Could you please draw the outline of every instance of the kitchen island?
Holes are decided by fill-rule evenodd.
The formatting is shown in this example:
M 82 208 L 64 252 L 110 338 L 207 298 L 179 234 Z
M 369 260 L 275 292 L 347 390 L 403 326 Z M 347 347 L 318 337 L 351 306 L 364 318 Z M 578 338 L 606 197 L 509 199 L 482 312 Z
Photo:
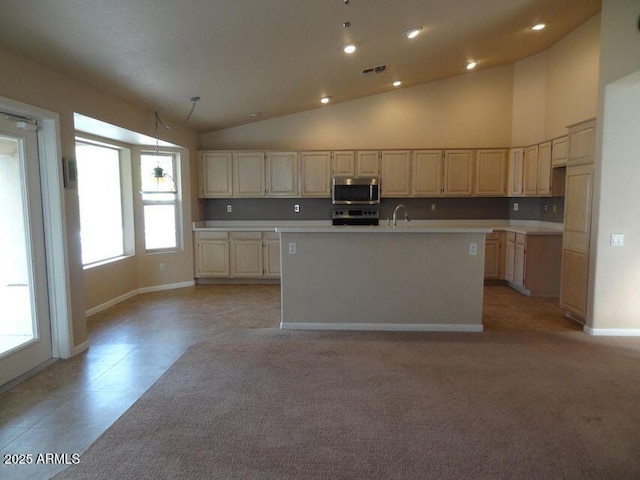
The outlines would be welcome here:
M 397 226 L 359 226 L 287 227 L 277 228 L 281 242 L 281 282 L 282 310 L 281 329 L 439 331 L 482 331 L 483 276 L 485 235 L 493 229 L 486 228 L 427 227 L 403 223 Z

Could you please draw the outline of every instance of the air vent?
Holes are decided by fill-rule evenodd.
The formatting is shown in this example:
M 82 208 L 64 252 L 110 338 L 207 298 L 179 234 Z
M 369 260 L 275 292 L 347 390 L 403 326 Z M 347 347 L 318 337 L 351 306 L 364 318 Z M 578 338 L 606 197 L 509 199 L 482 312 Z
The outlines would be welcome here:
M 362 72 L 363 75 L 367 75 L 373 73 L 380 73 L 385 71 L 388 65 L 384 64 L 373 67 L 365 69 Z

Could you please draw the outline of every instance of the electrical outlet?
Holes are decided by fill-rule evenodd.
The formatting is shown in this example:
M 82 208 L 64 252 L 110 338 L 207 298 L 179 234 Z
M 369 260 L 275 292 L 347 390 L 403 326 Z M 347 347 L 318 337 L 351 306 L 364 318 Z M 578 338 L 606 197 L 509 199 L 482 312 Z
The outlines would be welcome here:
M 289 254 L 292 255 L 296 254 L 296 243 L 294 242 L 290 242 L 289 245 Z
M 548 212 L 548 205 L 546 204 L 543 205 L 543 210 L 544 212 Z
M 295 213 L 299 213 L 300 211 L 300 206 L 299 204 L 295 204 L 294 207 L 294 211 Z
M 162 272 L 166 271 L 166 267 L 165 263 L 160 263 L 159 266 L 159 271 Z
M 552 213 L 557 213 L 557 211 L 558 209 L 556 204 L 553 204 L 552 207 Z
M 513 211 L 518 211 L 519 209 L 519 204 L 516 202 L 514 202 L 513 205 Z
M 469 246 L 469 255 L 477 255 L 477 243 L 470 243 Z
M 232 213 L 232 205 L 230 204 L 229 203 L 226 207 L 227 214 L 228 213 Z
M 433 203 L 431 205 L 431 211 L 435 211 L 436 209 L 436 205 L 437 204 Z

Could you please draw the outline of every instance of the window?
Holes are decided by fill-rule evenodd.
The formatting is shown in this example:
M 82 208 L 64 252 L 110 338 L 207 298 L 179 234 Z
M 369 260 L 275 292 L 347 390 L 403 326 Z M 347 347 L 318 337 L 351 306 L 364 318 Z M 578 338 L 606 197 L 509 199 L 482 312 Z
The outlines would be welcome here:
M 177 186 L 178 182 L 177 173 L 177 154 L 162 152 L 158 153 L 142 152 L 141 157 L 141 182 L 144 222 L 145 251 L 159 251 L 174 250 L 179 247 L 179 232 L 178 197 Z
M 125 217 L 123 205 L 122 170 L 121 148 L 85 141 L 78 139 L 76 143 L 76 152 L 81 235 L 82 261 L 85 266 L 125 255 L 126 249 Z

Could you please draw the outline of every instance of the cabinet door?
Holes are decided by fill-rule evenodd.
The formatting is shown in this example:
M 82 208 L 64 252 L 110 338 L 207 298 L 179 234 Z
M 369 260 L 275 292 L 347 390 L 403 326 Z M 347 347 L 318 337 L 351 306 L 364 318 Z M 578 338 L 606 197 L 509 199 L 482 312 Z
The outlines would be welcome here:
M 530 147 L 526 148 L 524 158 L 524 195 L 535 196 L 537 193 L 538 171 L 538 144 Z
M 484 275 L 484 279 L 496 279 L 500 278 L 501 271 L 500 266 L 501 251 L 500 246 L 500 242 L 499 240 L 487 238 L 485 242 L 485 252 Z
M 442 194 L 442 150 L 420 150 L 412 152 L 412 196 L 421 197 L 436 197 Z
M 514 282 L 515 264 L 515 233 L 511 232 L 507 232 L 507 236 L 505 258 L 505 271 L 504 276 L 507 281 L 512 283 Z
M 506 187 L 506 150 L 479 150 L 476 154 L 476 186 L 475 193 L 479 196 L 501 196 L 505 195 Z
M 300 152 L 301 174 L 301 195 L 309 197 L 331 197 L 331 152 Z
M 205 277 L 228 277 L 230 273 L 229 264 L 229 240 L 199 240 L 197 245 L 196 272 L 196 277 L 200 278 Z
M 585 122 L 569 127 L 568 140 L 568 153 L 567 166 L 572 166 L 584 164 L 592 164 L 594 160 L 595 120 Z
M 231 266 L 231 277 L 261 277 L 263 274 L 263 255 L 262 240 L 256 240 L 252 241 L 248 240 L 231 240 L 230 248 Z
M 566 166 L 568 154 L 568 136 L 563 136 L 552 141 L 552 167 L 559 167 Z
M 298 156 L 297 152 L 269 152 L 267 155 L 267 194 L 270 196 L 285 196 L 289 197 L 298 195 Z
M 386 197 L 408 197 L 410 194 L 411 158 L 410 151 L 383 151 L 381 162 L 382 167 L 381 182 L 381 196 Z
M 361 176 L 380 176 L 380 166 L 379 157 L 380 155 L 378 151 L 358 151 L 356 161 L 356 175 Z
M 565 227 L 563 235 L 561 283 L 560 294 L 560 306 L 583 319 L 586 315 L 588 280 L 592 202 L 593 174 L 593 165 L 567 166 L 566 179 L 565 206 Z
M 473 179 L 473 150 L 446 150 L 444 154 L 444 195 L 449 196 L 470 196 L 472 193 Z
M 522 234 L 516 234 L 514 268 L 514 273 L 513 284 L 524 289 L 525 282 L 526 260 L 526 236 Z
M 332 174 L 335 176 L 353 176 L 356 174 L 355 163 L 355 151 L 337 151 L 332 153 Z
M 265 167 L 264 152 L 259 152 L 243 151 L 241 152 L 234 152 L 233 159 L 233 188 L 234 196 L 239 197 L 260 197 L 265 195 Z
M 536 194 L 540 196 L 551 196 L 551 171 L 552 149 L 551 142 L 546 142 L 539 145 L 538 159 Z
M 523 183 L 524 157 L 524 148 L 515 148 L 510 150 L 509 165 L 509 183 L 508 192 L 509 196 L 522 196 L 524 192 Z
M 199 156 L 199 164 L 200 186 L 199 193 L 200 198 L 208 198 L 231 197 L 233 193 L 232 187 L 233 155 L 231 151 L 216 151 L 214 152 L 201 152 Z
M 276 240 L 277 241 L 266 241 L 264 245 L 264 273 L 266 277 L 280 277 L 280 242 Z

